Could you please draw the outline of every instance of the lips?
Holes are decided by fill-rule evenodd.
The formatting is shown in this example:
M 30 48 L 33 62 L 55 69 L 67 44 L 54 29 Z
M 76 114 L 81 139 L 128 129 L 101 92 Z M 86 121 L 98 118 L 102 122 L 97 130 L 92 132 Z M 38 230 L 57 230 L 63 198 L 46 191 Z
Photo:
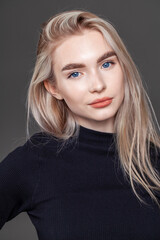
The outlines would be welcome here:
M 105 97 L 103 98 L 94 100 L 94 101 L 90 103 L 90 105 L 96 103 L 105 101 L 110 100 L 113 98 Z

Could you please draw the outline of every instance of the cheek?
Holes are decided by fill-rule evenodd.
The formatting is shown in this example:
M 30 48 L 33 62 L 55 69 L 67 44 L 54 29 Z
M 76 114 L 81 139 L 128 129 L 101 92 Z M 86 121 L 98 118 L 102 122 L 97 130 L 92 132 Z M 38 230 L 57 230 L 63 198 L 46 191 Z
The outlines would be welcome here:
M 82 83 L 82 82 L 79 81 L 79 85 L 78 83 L 73 84 L 69 83 L 66 85 L 67 84 L 63 84 L 63 88 L 61 85 L 61 92 L 63 95 L 64 99 L 67 99 L 65 100 L 71 103 L 73 102 L 77 103 L 83 100 L 81 99 L 84 99 L 85 93 L 86 92 L 85 87 Z
M 118 72 L 117 74 L 113 74 L 111 78 L 108 82 L 108 91 L 111 90 L 113 95 L 114 96 L 118 96 L 119 94 L 119 96 L 124 94 L 124 82 L 123 75 Z
M 80 93 L 81 92 L 76 89 L 78 88 L 72 88 L 68 89 L 69 88 L 65 89 L 62 91 L 63 97 L 65 101 L 68 106 L 73 106 L 78 104 L 82 101 L 83 97 L 84 96 Z
M 124 98 L 125 93 L 125 89 L 124 80 L 123 78 L 121 82 L 119 85 L 119 89 L 117 91 L 119 92 L 117 93 L 119 96 L 120 105 L 122 103 Z
M 123 72 L 122 72 L 120 68 L 120 71 L 117 72 L 117 76 L 116 80 L 115 89 L 117 93 L 118 94 L 122 96 L 124 96 L 124 83 L 125 85 L 124 80 Z

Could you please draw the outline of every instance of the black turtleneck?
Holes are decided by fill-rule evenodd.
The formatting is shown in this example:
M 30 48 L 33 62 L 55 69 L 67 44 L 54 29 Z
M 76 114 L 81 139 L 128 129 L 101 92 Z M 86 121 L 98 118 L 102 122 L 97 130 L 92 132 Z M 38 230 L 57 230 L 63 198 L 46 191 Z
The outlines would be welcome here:
M 35 134 L 31 137 L 31 141 L 27 141 L 23 146 L 20 146 L 10 153 L 6 157 L 0 164 L 0 229 L 7 222 L 22 212 L 27 212 L 36 229 L 39 240 L 160 240 L 160 210 L 147 193 L 143 192 L 141 196 L 149 205 L 145 205 L 139 201 L 125 177 L 122 171 L 116 148 L 115 133 L 109 133 L 97 131 L 80 126 L 80 132 L 76 144 L 71 143 L 66 145 L 61 151 L 56 152 L 60 145 L 56 140 L 43 133 L 39 133 Z

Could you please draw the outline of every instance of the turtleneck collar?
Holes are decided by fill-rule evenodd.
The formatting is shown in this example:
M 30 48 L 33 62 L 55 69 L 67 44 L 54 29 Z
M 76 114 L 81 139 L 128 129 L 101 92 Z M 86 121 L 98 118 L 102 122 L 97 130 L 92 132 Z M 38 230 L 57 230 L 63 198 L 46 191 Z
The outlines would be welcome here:
M 80 131 L 86 133 L 91 134 L 92 136 L 96 136 L 100 137 L 98 136 L 104 137 L 108 136 L 109 137 L 115 136 L 117 134 L 115 133 L 104 132 L 88 128 L 81 125 L 79 125 L 80 127 Z
M 99 146 L 103 148 L 103 147 L 108 148 L 115 148 L 115 145 L 116 133 L 103 132 L 87 128 L 81 125 L 79 125 L 79 142 L 87 143 L 88 144 L 92 145 L 92 146 L 97 148 Z

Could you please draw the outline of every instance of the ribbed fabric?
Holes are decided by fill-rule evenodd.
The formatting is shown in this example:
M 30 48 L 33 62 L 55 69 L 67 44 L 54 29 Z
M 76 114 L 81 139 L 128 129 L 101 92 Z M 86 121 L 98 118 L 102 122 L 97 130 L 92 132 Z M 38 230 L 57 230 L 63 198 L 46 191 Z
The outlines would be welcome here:
M 80 132 L 76 144 L 71 143 L 67 145 L 58 153 L 56 152 L 60 145 L 57 141 L 44 133 L 39 133 L 35 134 L 31 137 L 31 141 L 27 141 L 23 146 L 20 146 L 6 156 L 0 164 L 0 229 L 8 221 L 12 219 L 20 213 L 26 211 L 30 218 L 36 229 L 39 240 L 160 240 L 160 210 L 157 205 L 153 202 L 148 194 L 143 191 L 141 196 L 149 205 L 142 204 L 135 195 L 129 183 L 125 178 L 122 171 L 116 148 L 115 133 L 107 133 L 94 130 L 80 126 Z M 160 156 L 157 160 L 160 161 Z

